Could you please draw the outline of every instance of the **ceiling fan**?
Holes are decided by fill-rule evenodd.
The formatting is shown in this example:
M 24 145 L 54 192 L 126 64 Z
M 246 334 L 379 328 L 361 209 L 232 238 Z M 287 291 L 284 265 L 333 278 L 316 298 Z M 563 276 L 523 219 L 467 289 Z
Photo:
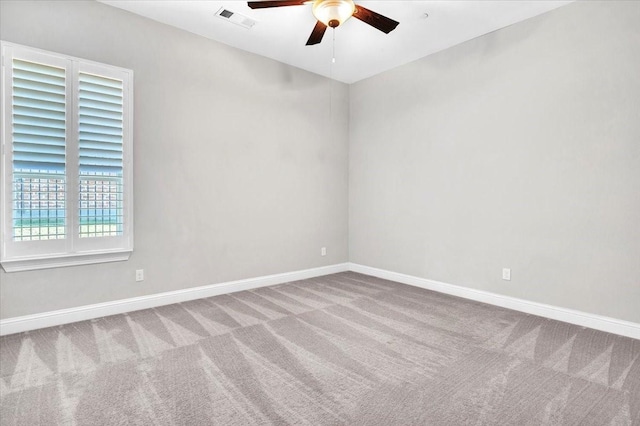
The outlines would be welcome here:
M 314 45 L 320 43 L 328 26 L 333 28 L 337 27 L 353 16 L 358 19 L 387 34 L 396 28 L 399 22 L 363 7 L 355 4 L 353 0 L 276 0 L 274 1 L 249 1 L 248 6 L 253 9 L 281 7 L 286 6 L 294 6 L 308 4 L 312 4 L 312 12 L 318 21 L 315 26 L 306 44 L 307 45 Z

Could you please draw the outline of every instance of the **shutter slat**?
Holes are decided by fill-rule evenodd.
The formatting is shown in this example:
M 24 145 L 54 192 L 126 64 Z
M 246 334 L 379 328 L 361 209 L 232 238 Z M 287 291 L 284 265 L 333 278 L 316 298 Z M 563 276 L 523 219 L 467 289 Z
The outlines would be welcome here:
M 14 141 L 14 147 L 19 151 L 21 155 L 28 153 L 33 153 L 54 154 L 60 156 L 64 159 L 65 149 L 64 145 L 60 146 L 61 145 L 38 144 L 34 143 L 22 143 Z
M 109 78 L 103 76 L 99 76 L 86 73 L 82 73 L 81 83 L 91 83 L 99 85 L 104 86 L 121 89 L 123 88 L 123 82 L 120 80 Z
M 64 155 L 60 155 L 55 153 L 47 153 L 42 151 L 38 151 L 34 157 L 31 152 L 19 151 L 21 152 L 14 152 L 14 162 L 34 162 L 53 163 L 62 165 L 64 168 Z
M 13 102 L 14 108 L 19 107 L 32 108 L 45 111 L 61 112 L 64 113 L 65 111 L 65 106 L 64 102 L 53 102 L 41 99 L 28 98 L 16 96 L 14 92 Z
M 85 132 L 80 132 L 80 141 L 93 141 L 104 142 L 109 143 L 122 144 L 122 136 L 115 136 L 102 134 Z
M 81 154 L 80 157 L 82 163 L 87 167 L 97 166 L 108 167 L 114 167 L 119 168 L 123 158 L 107 158 L 104 156 L 95 157 L 93 156 L 86 156 Z
M 18 59 L 13 59 L 13 70 L 20 70 L 36 72 L 37 73 L 60 77 L 65 78 L 65 70 L 62 68 L 55 67 L 32 62 Z
M 81 132 L 105 135 L 115 136 L 122 135 L 122 127 L 110 126 L 102 126 L 84 123 L 82 121 L 82 116 L 79 127 Z
M 14 76 L 13 81 L 13 87 L 16 88 L 27 90 L 34 92 L 41 92 L 50 94 L 65 95 L 65 86 L 63 85 L 45 83 L 41 82 L 18 78 Z
M 121 120 L 123 116 L 121 111 L 111 111 L 97 108 L 93 108 L 84 106 L 80 106 L 79 111 L 80 115 L 89 116 L 100 117 Z
M 56 137 L 64 138 L 65 134 L 65 128 L 56 128 L 52 127 L 31 125 L 31 124 L 14 123 L 13 127 L 14 131 L 13 134 L 21 134 L 34 135 Z
M 81 91 L 92 92 L 100 94 L 104 94 L 111 95 L 118 97 L 122 96 L 122 87 L 113 87 L 103 84 L 98 84 L 85 81 L 81 81 L 79 87 Z
M 122 113 L 122 105 L 120 104 L 101 102 L 94 100 L 84 98 L 79 101 L 79 106 L 82 110 L 82 108 L 92 108 L 112 112 Z
M 55 76 L 49 73 L 37 72 L 30 70 L 26 70 L 18 69 L 14 68 L 13 73 L 14 78 L 18 78 L 23 80 L 27 80 L 35 82 L 46 83 L 64 87 L 65 85 L 65 80 L 64 75 L 60 76 Z
M 90 100 L 97 101 L 109 104 L 122 105 L 122 97 L 115 96 L 104 93 L 97 92 L 91 91 L 80 90 L 81 99 L 85 99 Z
M 13 89 L 14 99 L 17 97 L 30 99 L 35 102 L 42 101 L 51 102 L 60 104 L 64 107 L 65 103 L 65 93 L 58 94 L 47 92 L 39 91 L 27 88 L 15 87 Z
M 122 160 L 122 155 L 123 157 L 122 151 L 110 151 L 99 149 L 95 149 L 85 148 L 80 150 L 80 157 L 89 159 L 90 158 L 94 158 L 98 159 L 102 158 L 109 159 L 117 159 Z
M 96 115 L 84 114 L 80 114 L 81 120 L 83 123 L 88 124 L 116 128 L 122 130 L 122 119 L 113 119 L 101 116 Z
M 34 107 L 27 107 L 14 104 L 13 110 L 15 115 L 33 117 L 41 118 L 46 119 L 51 119 L 60 120 L 64 122 L 65 118 L 65 114 L 64 111 L 58 111 L 49 109 L 45 109 Z
M 120 144 L 116 143 L 104 142 L 95 141 L 91 140 L 83 140 L 82 147 L 88 149 L 98 149 L 104 151 L 115 151 L 122 152 L 122 148 Z
M 64 130 L 66 128 L 64 120 L 60 120 L 44 118 L 38 117 L 33 115 L 29 115 L 13 114 L 13 122 L 14 126 L 18 125 L 22 125 L 32 127 L 36 127 L 49 129 L 56 130 Z
M 122 174 L 122 167 L 107 165 L 83 164 L 81 168 L 81 176 L 92 175 L 97 174 L 95 175 L 108 176 L 114 175 L 121 176 Z
M 17 171 L 23 171 L 49 173 L 58 173 L 62 174 L 65 170 L 65 164 L 57 162 L 48 162 L 38 159 L 36 160 L 28 160 L 14 161 L 14 169 Z
M 14 143 L 26 143 L 46 145 L 51 145 L 65 147 L 65 140 L 64 138 L 52 136 L 34 135 L 19 133 L 13 133 L 13 139 Z

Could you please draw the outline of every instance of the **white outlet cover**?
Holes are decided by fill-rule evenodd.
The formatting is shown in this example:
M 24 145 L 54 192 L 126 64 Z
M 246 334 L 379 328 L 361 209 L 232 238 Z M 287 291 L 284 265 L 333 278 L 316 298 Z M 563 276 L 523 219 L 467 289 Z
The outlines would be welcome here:
M 502 273 L 502 279 L 505 280 L 511 280 L 511 270 L 508 268 L 503 268 Z

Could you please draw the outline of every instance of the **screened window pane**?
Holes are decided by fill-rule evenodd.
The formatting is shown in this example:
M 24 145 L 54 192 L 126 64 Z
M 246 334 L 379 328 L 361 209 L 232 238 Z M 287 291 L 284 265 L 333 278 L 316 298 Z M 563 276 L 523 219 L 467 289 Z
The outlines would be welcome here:
M 13 79 L 12 116 L 13 141 L 12 146 L 13 162 L 12 201 L 12 235 L 14 241 L 23 241 L 57 239 L 65 238 L 66 231 L 65 202 L 66 183 L 65 174 L 66 110 L 65 90 L 66 92 L 65 69 L 23 60 L 13 59 L 12 64 Z
M 79 168 L 80 172 L 79 227 L 80 238 L 92 237 L 119 236 L 123 234 L 123 112 L 123 81 L 80 72 L 79 79 Z

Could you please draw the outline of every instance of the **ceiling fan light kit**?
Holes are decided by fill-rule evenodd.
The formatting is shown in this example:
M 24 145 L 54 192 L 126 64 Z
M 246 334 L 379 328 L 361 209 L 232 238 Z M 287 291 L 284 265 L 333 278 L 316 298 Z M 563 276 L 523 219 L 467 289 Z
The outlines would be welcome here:
M 354 14 L 356 10 L 355 3 L 351 0 L 317 0 L 313 2 L 312 12 L 316 19 L 325 25 L 334 28 L 345 22 L 347 20 Z
M 387 34 L 392 31 L 398 26 L 399 22 L 358 5 L 352 0 L 315 0 L 311 1 L 305 0 L 269 0 L 265 1 L 249 1 L 248 6 L 253 9 L 281 7 L 286 6 L 296 6 L 312 3 L 312 12 L 317 20 L 316 24 L 306 44 L 307 45 L 312 45 L 320 43 L 328 26 L 334 28 L 342 24 L 352 16 Z

